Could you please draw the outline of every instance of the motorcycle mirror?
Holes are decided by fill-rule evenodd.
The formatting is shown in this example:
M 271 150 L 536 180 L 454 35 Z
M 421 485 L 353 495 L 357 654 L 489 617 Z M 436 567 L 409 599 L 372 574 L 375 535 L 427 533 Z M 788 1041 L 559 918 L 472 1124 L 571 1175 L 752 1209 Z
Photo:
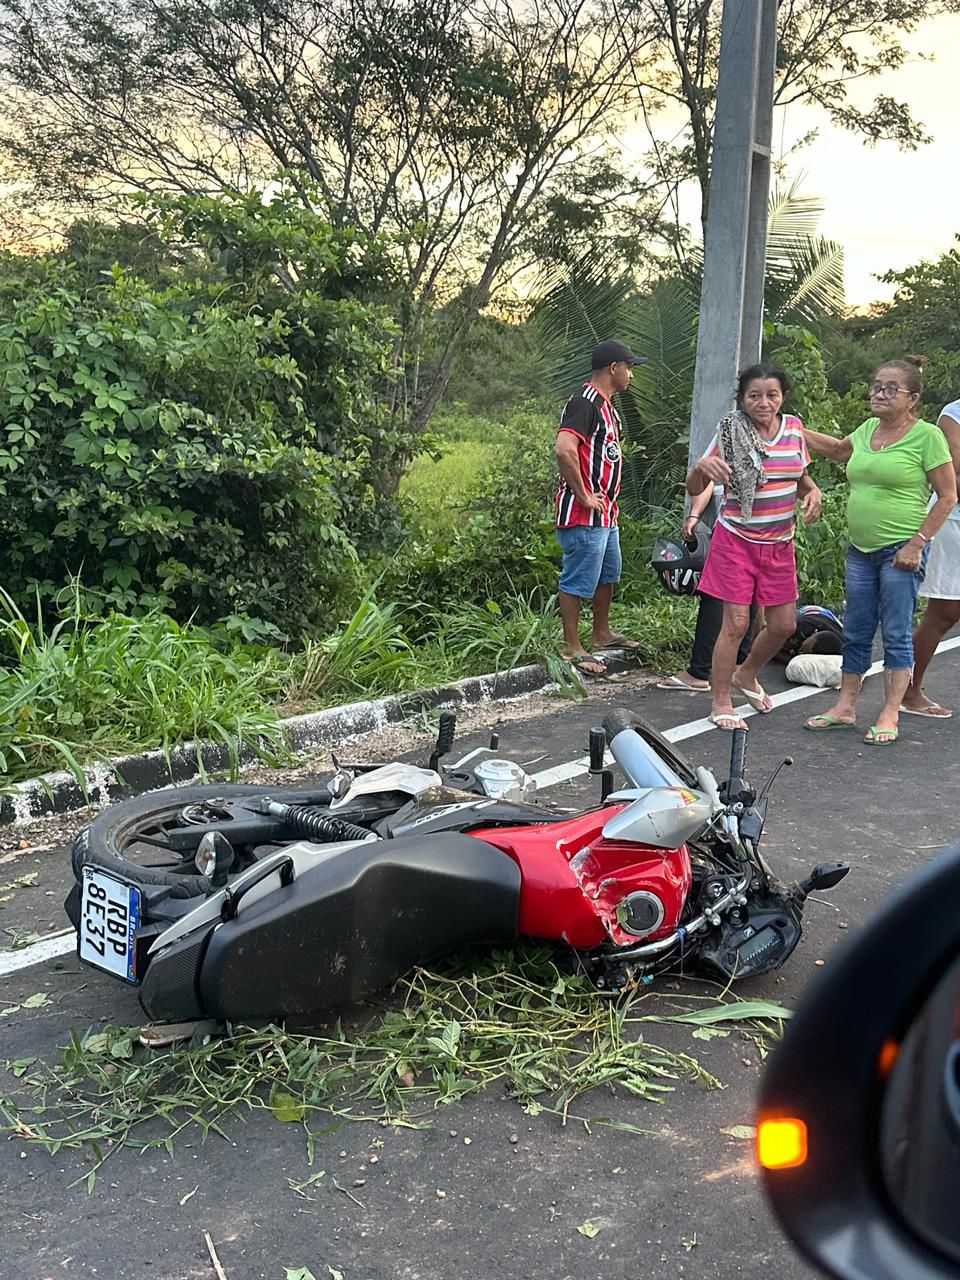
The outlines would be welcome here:
M 761 1087 L 757 1120 L 757 1153 L 769 1199 L 784 1228 L 810 1261 L 838 1280 L 945 1280 L 960 1276 L 960 1216 L 956 1212 L 956 1187 L 960 1178 L 960 919 L 956 907 L 960 844 L 906 882 L 812 984 L 769 1062 Z
M 354 774 L 347 770 L 338 768 L 338 772 L 328 781 L 327 786 L 333 800 L 337 801 L 343 798 L 346 794 L 354 780 Z

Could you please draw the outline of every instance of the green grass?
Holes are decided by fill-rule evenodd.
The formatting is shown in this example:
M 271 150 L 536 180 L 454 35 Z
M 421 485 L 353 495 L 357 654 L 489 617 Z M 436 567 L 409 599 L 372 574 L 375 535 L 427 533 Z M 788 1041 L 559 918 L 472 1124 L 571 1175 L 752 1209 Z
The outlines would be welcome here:
M 2 591 L 0 601 L 0 787 L 57 768 L 68 768 L 82 783 L 83 767 L 136 749 L 160 747 L 168 754 L 177 744 L 207 740 L 227 744 L 235 771 L 240 747 L 251 748 L 268 761 L 284 753 L 280 715 L 435 685 L 533 663 L 542 664 L 564 693 L 575 696 L 583 690 L 560 655 L 560 631 L 554 596 L 548 589 L 506 594 L 479 604 L 458 603 L 443 610 L 378 603 L 371 589 L 337 631 L 292 653 L 241 642 L 234 631 L 181 624 L 164 615 L 88 617 L 75 591 L 66 615 L 51 629 L 26 617 Z M 658 593 L 654 586 L 649 597 L 636 596 L 614 605 L 613 624 L 641 642 L 640 659 L 651 665 L 669 664 L 686 654 L 694 618 L 693 604 Z M 590 619 L 585 611 L 582 634 L 588 639 Z
M 281 687 L 278 658 L 270 651 L 242 645 L 222 631 L 215 642 L 210 632 L 156 613 L 133 619 L 113 614 L 103 618 L 86 617 L 76 590 L 66 615 L 48 631 L 40 618 L 29 620 L 0 588 L 0 773 L 12 781 L 61 766 L 79 774 L 81 763 L 105 759 L 141 746 L 161 747 L 166 753 L 183 741 L 211 740 L 228 746 L 235 767 L 239 746 L 246 744 L 270 759 L 283 742 L 273 704 Z
M 333 1120 L 371 1120 L 416 1127 L 428 1125 L 436 1109 L 493 1086 L 505 1092 L 523 1111 L 644 1132 L 643 1126 L 609 1120 L 603 1095 L 619 1090 L 643 1102 L 657 1103 L 686 1077 L 708 1087 L 722 1087 L 690 1051 L 662 1048 L 648 1037 L 654 1025 L 673 1022 L 690 1029 L 692 1040 L 706 1040 L 738 1030 L 754 1039 L 762 1056 L 767 1040 L 777 1037 L 789 1012 L 774 1003 L 729 1001 L 725 990 L 715 997 L 696 993 L 673 996 L 599 993 L 582 978 L 559 970 L 553 952 L 545 949 L 475 958 L 453 958 L 437 972 L 418 970 L 398 983 L 399 1001 L 353 1029 L 340 1023 L 306 1034 L 279 1027 L 235 1028 L 232 1037 L 160 1052 L 139 1049 L 134 1028 L 106 1027 L 73 1034 L 54 1065 L 32 1058 L 6 1063 L 20 1084 L 0 1099 L 0 1130 L 45 1148 L 53 1156 L 67 1149 L 83 1154 L 89 1167 L 77 1180 L 92 1188 L 102 1162 L 124 1147 L 173 1150 L 182 1133 L 223 1133 L 226 1123 L 254 1109 L 268 1109 L 277 1120 L 303 1126 L 308 1164 L 313 1163 L 316 1138 Z M 312 1179 L 291 1188 L 301 1194 Z
M 477 440 L 454 443 L 444 442 L 442 455 L 436 458 L 426 454 L 418 456 L 404 475 L 400 490 L 401 500 L 416 510 L 418 523 L 427 528 L 452 528 L 477 494 L 480 480 L 485 470 L 501 456 L 502 450 L 495 445 Z

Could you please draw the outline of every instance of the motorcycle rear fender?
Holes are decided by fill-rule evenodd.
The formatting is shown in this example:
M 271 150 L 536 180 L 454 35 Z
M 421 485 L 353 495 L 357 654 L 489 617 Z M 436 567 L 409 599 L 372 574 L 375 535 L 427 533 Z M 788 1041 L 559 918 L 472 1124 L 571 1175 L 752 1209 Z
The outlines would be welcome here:
M 302 873 L 291 883 L 242 908 L 235 918 L 195 932 L 156 955 L 147 972 L 139 995 L 150 1017 L 171 1019 L 200 1014 L 220 1020 L 269 1019 L 307 1015 L 360 1002 L 413 967 L 457 948 L 484 943 L 507 943 L 516 939 L 521 874 L 513 861 L 500 850 L 462 833 L 363 843 Z M 185 982 L 185 970 L 193 966 L 192 982 Z

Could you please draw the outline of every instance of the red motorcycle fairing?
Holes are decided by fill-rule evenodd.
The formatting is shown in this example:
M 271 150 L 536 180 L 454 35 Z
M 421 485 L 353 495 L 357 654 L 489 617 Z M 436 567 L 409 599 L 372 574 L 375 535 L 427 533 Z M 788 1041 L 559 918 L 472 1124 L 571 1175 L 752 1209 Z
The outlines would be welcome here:
M 688 848 L 664 849 L 634 842 L 604 840 L 602 833 L 605 822 L 625 806 L 611 805 L 559 822 L 508 827 L 482 827 L 470 833 L 502 850 L 517 863 L 521 874 L 519 933 L 536 938 L 561 939 L 576 949 L 589 949 L 609 940 L 620 946 L 637 942 L 637 935 L 619 926 L 616 909 L 627 895 L 643 890 L 660 898 L 664 914 L 658 926 L 642 936 L 652 941 L 675 930 L 693 881 Z

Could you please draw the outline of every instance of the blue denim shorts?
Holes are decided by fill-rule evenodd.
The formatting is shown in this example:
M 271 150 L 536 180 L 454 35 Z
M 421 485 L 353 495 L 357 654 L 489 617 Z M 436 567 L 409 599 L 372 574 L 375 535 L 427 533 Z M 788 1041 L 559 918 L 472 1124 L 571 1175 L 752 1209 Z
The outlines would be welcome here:
M 919 588 L 923 579 L 929 547 L 925 545 L 919 569 L 915 572 L 894 567 L 893 558 L 904 542 L 898 542 L 868 553 L 851 545 L 847 547 L 845 578 L 846 597 L 843 621 L 843 672 L 863 675 L 871 665 L 873 639 L 879 624 L 883 645 L 884 669 L 901 670 L 912 668 L 914 661 L 912 640 L 913 618 Z
M 564 593 L 586 599 L 592 598 L 598 586 L 619 581 L 622 565 L 617 526 L 608 527 L 570 526 L 557 528 L 556 535 L 563 551 L 563 562 L 558 589 Z

